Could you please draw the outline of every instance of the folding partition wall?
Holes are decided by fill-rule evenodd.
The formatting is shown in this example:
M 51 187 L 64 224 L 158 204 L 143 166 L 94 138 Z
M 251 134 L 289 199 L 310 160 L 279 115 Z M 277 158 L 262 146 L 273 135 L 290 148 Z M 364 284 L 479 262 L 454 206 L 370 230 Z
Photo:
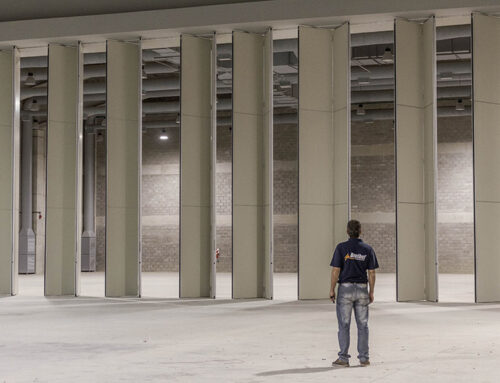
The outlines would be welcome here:
M 336 243 L 347 240 L 346 225 L 349 218 L 350 170 L 350 40 L 349 24 L 345 24 L 335 29 L 327 29 L 304 26 L 299 27 L 299 299 L 319 299 L 328 297 L 330 285 L 330 263 Z
M 0 295 L 15 295 L 17 291 L 18 259 L 19 204 L 20 129 L 19 125 L 20 69 L 20 60 L 17 50 L 13 49 L 0 51 L 0 109 L 0 245 Z
M 141 244 L 141 206 L 140 197 L 141 193 L 142 119 L 142 71 L 142 54 L 140 41 L 126 42 L 107 40 L 107 98 L 106 102 L 107 156 L 106 224 L 106 297 L 140 296 Z
M 233 298 L 272 298 L 272 274 L 273 270 L 272 241 L 272 132 L 272 83 L 272 31 L 268 30 L 265 34 L 259 34 L 233 31 L 233 187 L 233 273 L 232 294 Z
M 500 302 L 500 256 L 495 242 L 500 236 L 500 172 L 499 168 L 500 160 L 500 79 L 496 64 L 500 58 L 500 18 L 481 14 L 473 14 L 472 20 L 473 52 L 473 114 L 474 170 L 475 242 L 475 302 Z
M 46 229 L 45 262 L 45 295 L 78 295 L 78 277 L 80 273 L 81 213 L 82 141 L 82 97 L 83 93 L 82 80 L 83 61 L 80 46 L 65 46 L 50 43 L 48 51 L 48 104 L 47 149 Z
M 437 301 L 438 297 L 437 274 L 436 196 L 437 186 L 437 131 L 436 108 L 436 70 L 435 19 L 431 18 L 423 23 L 399 19 L 395 20 L 395 66 L 396 96 L 395 100 L 396 120 L 396 166 L 397 190 L 396 194 L 397 244 L 397 301 L 423 300 Z
M 216 121 L 215 117 L 216 107 L 216 60 L 215 37 L 209 38 L 182 35 L 181 40 L 181 149 L 180 174 L 181 178 L 180 195 L 180 298 L 207 297 L 215 298 L 215 202 L 215 143 Z

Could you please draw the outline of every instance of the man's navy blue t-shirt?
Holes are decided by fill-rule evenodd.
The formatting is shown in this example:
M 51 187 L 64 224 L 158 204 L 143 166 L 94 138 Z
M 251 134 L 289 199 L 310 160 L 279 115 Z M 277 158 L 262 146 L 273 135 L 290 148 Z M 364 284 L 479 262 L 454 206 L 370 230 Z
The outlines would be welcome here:
M 339 279 L 338 283 L 367 283 L 368 281 L 366 270 L 371 270 L 379 267 L 374 250 L 369 245 L 364 243 L 360 238 L 350 238 L 349 240 L 338 244 L 336 248 L 330 265 L 333 267 L 337 267 L 341 268 Z

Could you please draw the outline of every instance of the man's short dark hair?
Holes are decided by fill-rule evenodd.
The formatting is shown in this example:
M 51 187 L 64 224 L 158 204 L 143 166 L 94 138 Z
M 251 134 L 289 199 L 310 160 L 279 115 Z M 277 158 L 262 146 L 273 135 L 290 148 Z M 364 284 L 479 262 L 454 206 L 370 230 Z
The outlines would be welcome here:
M 361 225 L 359 221 L 355 220 L 350 220 L 347 224 L 347 232 L 350 238 L 359 238 L 361 230 Z

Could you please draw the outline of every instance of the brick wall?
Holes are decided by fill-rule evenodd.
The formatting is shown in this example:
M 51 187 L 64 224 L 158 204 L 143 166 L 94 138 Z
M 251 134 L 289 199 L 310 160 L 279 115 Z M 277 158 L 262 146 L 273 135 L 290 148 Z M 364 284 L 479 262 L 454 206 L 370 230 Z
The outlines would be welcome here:
M 352 216 L 360 218 L 363 224 L 363 239 L 375 247 L 383 272 L 395 272 L 395 202 L 394 133 L 392 121 L 378 121 L 371 124 L 352 122 L 352 185 Z M 438 118 L 438 150 L 439 190 L 438 197 L 439 221 L 438 234 L 441 272 L 458 273 L 473 273 L 472 174 L 472 140 L 470 118 L 460 117 Z M 145 271 L 178 271 L 179 138 L 178 128 L 168 130 L 169 141 L 158 141 L 159 130 L 150 130 L 143 135 L 143 267 Z M 280 272 L 293 272 L 297 271 L 297 131 L 297 125 L 281 125 L 275 127 L 274 140 L 275 169 L 274 173 L 275 225 L 275 271 Z M 217 146 L 217 241 L 221 254 L 218 266 L 218 271 L 231 271 L 231 130 L 227 127 L 219 127 Z M 97 241 L 98 267 L 101 271 L 104 266 L 104 242 L 105 142 L 102 136 L 97 142 Z

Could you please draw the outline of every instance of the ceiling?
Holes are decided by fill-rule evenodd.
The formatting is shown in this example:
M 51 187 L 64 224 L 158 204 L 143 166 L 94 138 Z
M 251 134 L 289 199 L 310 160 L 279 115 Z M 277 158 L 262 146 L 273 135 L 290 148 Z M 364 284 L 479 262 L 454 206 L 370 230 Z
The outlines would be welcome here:
M 391 62 L 385 62 L 382 58 L 386 49 L 393 50 L 393 32 L 378 33 L 352 34 L 351 87 L 353 122 L 393 119 L 394 83 L 393 66 Z M 442 27 L 437 28 L 437 78 L 439 110 L 447 115 L 470 115 L 471 80 L 470 25 Z M 180 53 L 178 46 L 143 50 L 143 126 L 153 128 L 174 127 L 178 125 Z M 276 124 L 289 124 L 296 116 L 298 104 L 298 50 L 297 39 L 274 40 L 274 100 Z M 40 122 L 46 121 L 47 89 L 47 61 L 46 57 L 26 57 L 21 59 L 21 98 L 23 102 L 23 113 L 28 112 Z M 84 112 L 87 119 L 94 125 L 105 127 L 106 79 L 106 55 L 102 53 L 85 54 Z M 224 124 L 231 125 L 232 49 L 230 44 L 218 44 L 218 117 Z M 463 100 L 464 110 L 459 113 L 456 109 L 456 100 Z M 28 85 L 26 80 L 29 75 L 34 77 L 35 83 Z M 363 105 L 365 113 L 359 115 L 359 104 Z
M 0 1 L 0 22 L 9 21 L 28 20 L 61 17 L 68 17 L 120 13 L 183 8 L 201 6 L 262 1 L 268 0 L 125 0 L 84 0 L 85 6 L 82 6 L 82 1 L 54 0 L 9 0 L 5 1 Z

